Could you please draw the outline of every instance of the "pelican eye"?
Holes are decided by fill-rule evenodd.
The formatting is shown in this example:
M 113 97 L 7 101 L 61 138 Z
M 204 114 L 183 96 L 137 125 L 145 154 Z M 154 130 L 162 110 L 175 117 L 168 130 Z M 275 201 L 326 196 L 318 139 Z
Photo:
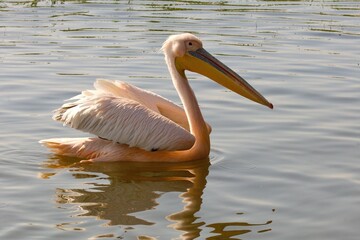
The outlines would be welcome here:
M 188 45 L 191 46 L 193 45 L 192 42 L 189 42 Z

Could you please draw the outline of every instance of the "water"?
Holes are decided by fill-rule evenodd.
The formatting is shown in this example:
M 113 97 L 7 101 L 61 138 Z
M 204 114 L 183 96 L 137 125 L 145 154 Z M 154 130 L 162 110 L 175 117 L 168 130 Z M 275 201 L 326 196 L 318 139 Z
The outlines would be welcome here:
M 0 189 L 0 239 L 279 239 L 358 239 L 358 227 L 360 223 L 360 86 L 360 3 L 356 1 L 315 0 L 311 1 L 109 1 L 19 1 L 0 1 L 0 124 Z M 206 49 L 239 73 L 268 98 L 276 106 L 273 111 L 250 102 L 195 74 L 188 74 L 206 119 L 212 126 L 212 150 L 208 160 L 183 164 L 141 164 L 131 163 L 72 166 L 77 160 L 55 156 L 37 143 L 39 139 L 54 137 L 78 137 L 86 134 L 64 127 L 51 119 L 51 111 L 59 106 L 63 100 L 91 87 L 95 78 L 120 79 L 156 92 L 178 103 L 179 99 L 172 86 L 159 48 L 168 35 L 181 32 L 192 32 L 202 38 Z

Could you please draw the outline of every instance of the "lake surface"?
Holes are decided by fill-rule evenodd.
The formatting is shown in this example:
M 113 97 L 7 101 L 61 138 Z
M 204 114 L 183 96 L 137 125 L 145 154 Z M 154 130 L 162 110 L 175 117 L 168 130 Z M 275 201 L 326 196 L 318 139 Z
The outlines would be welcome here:
M 356 0 L 270 1 L 250 0 L 236 1 L 15 1 L 0 1 L 0 220 L 0 239 L 230 239 L 275 239 L 279 240 L 312 239 L 352 240 L 359 239 L 360 211 L 360 2 Z M 275 108 L 271 110 L 247 100 L 196 74 L 187 73 L 197 96 L 205 118 L 214 127 L 211 135 L 212 149 L 208 160 L 178 164 L 138 164 L 134 163 L 74 165 L 78 160 L 54 155 L 37 142 L 41 139 L 55 137 L 78 137 L 86 134 L 63 126 L 51 119 L 52 111 L 67 99 L 92 86 L 96 78 L 120 79 L 160 94 L 178 103 L 179 99 L 174 89 L 159 49 L 169 34 L 192 32 L 203 40 L 206 49 L 240 74 L 274 104 Z

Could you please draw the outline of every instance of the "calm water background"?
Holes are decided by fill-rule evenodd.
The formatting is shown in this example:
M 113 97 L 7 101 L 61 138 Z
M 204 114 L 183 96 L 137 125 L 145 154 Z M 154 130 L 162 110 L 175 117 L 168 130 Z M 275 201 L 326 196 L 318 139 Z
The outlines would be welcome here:
M 0 239 L 278 239 L 347 239 L 359 239 L 360 209 L 360 2 L 355 0 L 271 1 L 250 0 L 225 1 L 0 1 L 0 161 Z M 122 163 L 71 167 L 77 160 L 55 156 L 37 143 L 39 139 L 54 137 L 76 137 L 87 135 L 65 127 L 51 119 L 51 111 L 62 104 L 63 100 L 91 87 L 96 78 L 120 79 L 156 92 L 176 102 L 180 102 L 171 83 L 159 48 L 168 35 L 181 32 L 192 32 L 202 38 L 206 49 L 242 75 L 275 105 L 275 110 L 270 110 L 250 102 L 195 74 L 188 74 L 206 119 L 213 126 L 211 154 L 208 161 L 171 165 Z

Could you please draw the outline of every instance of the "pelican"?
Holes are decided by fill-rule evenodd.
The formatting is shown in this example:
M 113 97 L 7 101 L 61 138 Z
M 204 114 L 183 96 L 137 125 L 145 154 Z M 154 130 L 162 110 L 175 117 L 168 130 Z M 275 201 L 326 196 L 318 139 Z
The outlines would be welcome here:
M 210 150 L 210 138 L 211 126 L 204 120 L 194 93 L 185 74 L 185 70 L 201 74 L 242 96 L 272 109 L 274 106 L 240 76 L 205 50 L 200 39 L 189 33 L 170 36 L 163 44 L 162 49 L 173 84 L 180 98 L 184 108 L 154 93 L 139 88 L 125 82 L 100 79 L 94 83 L 95 90 L 87 90 L 69 100 L 54 112 L 53 119 L 73 128 L 96 135 L 96 137 L 74 138 L 57 138 L 41 140 L 40 143 L 48 147 L 56 154 L 81 158 L 81 163 L 88 162 L 126 161 L 139 162 L 180 162 L 203 159 L 208 157 Z

